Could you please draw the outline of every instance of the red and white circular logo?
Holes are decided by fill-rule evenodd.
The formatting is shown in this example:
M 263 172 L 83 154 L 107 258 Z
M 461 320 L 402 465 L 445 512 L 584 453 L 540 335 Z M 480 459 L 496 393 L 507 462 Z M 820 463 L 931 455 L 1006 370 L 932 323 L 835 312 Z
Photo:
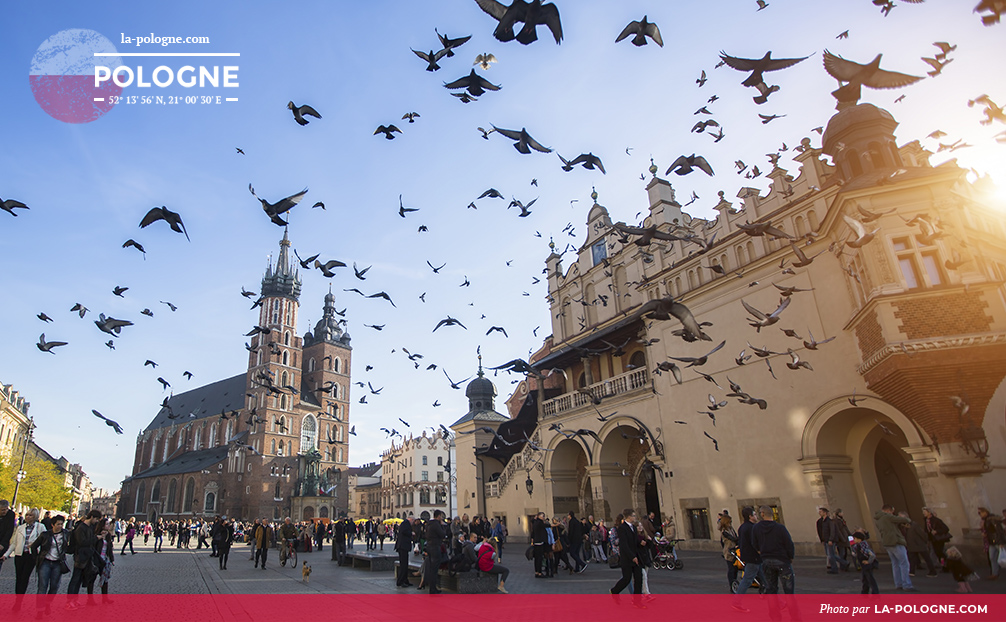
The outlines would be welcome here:
M 121 65 L 121 58 L 117 56 L 95 56 L 96 53 L 118 53 L 112 42 L 96 31 L 85 29 L 67 29 L 54 34 L 41 44 L 32 59 L 29 80 L 34 97 L 44 111 L 57 120 L 69 123 L 88 123 L 101 117 L 115 105 L 109 99 L 121 95 L 122 88 L 110 80 L 102 82 L 99 87 L 95 87 L 95 65 L 115 68 Z

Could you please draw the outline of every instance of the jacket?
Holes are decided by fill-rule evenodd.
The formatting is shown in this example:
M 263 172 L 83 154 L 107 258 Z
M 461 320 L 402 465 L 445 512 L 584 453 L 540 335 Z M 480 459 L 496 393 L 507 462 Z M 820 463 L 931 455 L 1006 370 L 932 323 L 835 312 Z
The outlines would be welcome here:
M 86 568 L 88 563 L 93 555 L 96 551 L 95 546 L 97 539 L 94 531 L 94 527 L 81 520 L 74 528 L 70 538 L 70 547 L 75 551 L 74 556 L 74 568 Z
M 760 564 L 762 560 L 758 551 L 754 546 L 752 538 L 752 531 L 754 524 L 746 521 L 740 527 L 738 533 L 738 543 L 740 551 L 740 558 L 745 564 L 750 563 Z
M 397 537 L 395 543 L 394 550 L 399 551 L 409 551 L 412 547 L 413 530 L 410 521 L 406 520 L 399 524 Z
M 1002 522 L 998 517 L 990 514 L 982 522 L 981 529 L 984 534 L 988 544 L 991 546 L 996 546 L 1004 544 L 1004 536 Z
M 271 527 L 264 524 L 261 524 L 256 527 L 254 537 L 256 544 L 256 548 L 261 549 L 267 548 L 271 545 L 272 535 L 273 531 Z
M 889 514 L 880 509 L 874 516 L 875 521 L 880 531 L 881 542 L 885 548 L 893 546 L 906 546 L 906 539 L 898 527 L 899 524 L 907 524 L 911 522 L 910 520 L 893 514 Z
M 446 536 L 444 525 L 440 520 L 430 520 L 426 527 L 426 547 L 428 552 L 435 551 L 439 556 L 441 547 Z
M 569 541 L 572 546 L 575 546 L 583 541 L 583 528 L 578 518 L 570 517 L 568 523 L 567 530 Z
M 536 517 L 532 523 L 532 544 L 545 544 L 547 541 L 547 529 L 544 521 Z
M 761 556 L 763 561 L 773 559 L 791 563 L 795 556 L 795 546 L 787 529 L 776 521 L 768 520 L 763 520 L 752 527 L 752 543 Z
M 62 540 L 60 560 L 65 561 L 67 545 L 69 544 L 69 532 L 64 529 L 59 532 L 59 534 L 55 534 L 51 531 L 44 531 L 40 536 L 31 546 L 31 553 L 37 556 L 36 561 L 36 567 L 40 566 L 42 562 L 48 554 L 53 543 L 57 539 Z
M 905 527 L 906 546 L 909 553 L 917 552 L 926 553 L 929 547 L 928 537 L 923 528 L 920 524 L 913 521 Z
M 638 540 L 639 536 L 637 530 L 628 523 L 623 521 L 616 529 L 619 539 L 619 565 L 623 568 L 632 568 L 638 564 Z M 637 562 L 633 562 L 633 558 L 636 558 Z
M 480 571 L 489 572 L 494 566 L 494 562 L 493 557 L 496 551 L 494 547 L 487 542 L 483 542 L 477 552 L 477 566 Z
M 27 528 L 27 522 L 16 527 L 11 541 L 10 546 L 3 556 L 5 558 L 13 556 L 21 556 L 24 550 Z M 31 547 L 46 529 L 44 525 L 40 522 L 36 521 L 33 526 L 33 529 L 27 543 L 30 553 Z
M 829 517 L 823 517 L 818 519 L 817 524 L 817 531 L 819 539 L 822 543 L 832 542 L 833 543 L 838 542 L 840 539 L 837 527 L 834 521 Z
M 16 518 L 14 512 L 9 509 L 4 516 L 0 518 L 0 554 L 4 553 L 9 545 L 10 541 L 13 536 L 16 525 Z

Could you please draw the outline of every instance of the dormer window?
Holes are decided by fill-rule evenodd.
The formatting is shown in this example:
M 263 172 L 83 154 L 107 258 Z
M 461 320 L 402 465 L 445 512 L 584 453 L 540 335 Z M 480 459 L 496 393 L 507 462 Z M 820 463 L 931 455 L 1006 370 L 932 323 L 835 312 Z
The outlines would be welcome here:
M 591 247 L 592 257 L 592 265 L 596 265 L 607 258 L 607 249 L 605 240 L 602 238 Z

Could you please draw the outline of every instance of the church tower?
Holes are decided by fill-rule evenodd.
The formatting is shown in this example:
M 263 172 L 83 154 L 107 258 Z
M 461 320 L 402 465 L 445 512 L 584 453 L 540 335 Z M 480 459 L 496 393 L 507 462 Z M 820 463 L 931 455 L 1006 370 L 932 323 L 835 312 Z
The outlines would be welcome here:
M 319 425 L 319 439 L 324 468 L 345 470 L 349 461 L 349 413 L 351 358 L 350 334 L 342 329 L 347 320 L 342 319 L 336 308 L 335 296 L 330 291 L 324 298 L 323 317 L 317 323 L 313 332 L 306 332 L 303 339 L 303 362 L 304 376 L 302 386 L 304 393 L 317 399 L 324 423 Z

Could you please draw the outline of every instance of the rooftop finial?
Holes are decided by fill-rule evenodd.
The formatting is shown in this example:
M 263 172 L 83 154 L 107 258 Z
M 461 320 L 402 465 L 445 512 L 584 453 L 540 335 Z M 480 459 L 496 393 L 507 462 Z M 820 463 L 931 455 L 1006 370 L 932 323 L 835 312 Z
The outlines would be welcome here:
M 659 170 L 651 156 L 650 160 L 651 164 L 648 170 L 652 173 L 650 174 L 655 178 L 658 171 Z
M 477 349 L 478 367 L 478 377 L 484 377 L 484 374 L 482 366 L 482 356 L 480 352 L 480 345 Z
M 549 246 L 550 249 L 554 254 L 555 250 L 556 246 L 555 247 L 554 241 L 550 235 L 550 239 Z
M 592 192 L 590 196 L 592 200 L 596 203 L 598 198 L 598 194 L 594 186 L 592 186 Z

